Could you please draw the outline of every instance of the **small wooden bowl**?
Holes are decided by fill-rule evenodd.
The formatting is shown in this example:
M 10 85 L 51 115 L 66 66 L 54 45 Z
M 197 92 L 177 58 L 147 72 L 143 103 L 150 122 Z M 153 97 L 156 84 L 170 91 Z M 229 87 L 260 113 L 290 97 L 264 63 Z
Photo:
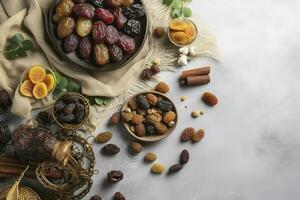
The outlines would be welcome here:
M 176 117 L 174 121 L 176 123 L 171 127 L 170 127 L 166 133 L 162 135 L 150 135 L 142 137 L 137 136 L 135 133 L 130 130 L 130 126 L 129 123 L 125 122 L 124 121 L 124 125 L 129 134 L 135 138 L 140 141 L 147 142 L 154 142 L 159 141 L 167 137 L 175 130 L 178 120 L 178 116 L 176 108 L 174 103 L 165 95 L 161 93 L 153 91 L 149 91 L 151 92 L 143 92 L 136 95 L 127 100 L 127 101 L 123 106 L 121 112 L 124 112 L 128 107 L 129 109 L 128 103 L 130 100 L 135 98 L 140 95 L 154 94 L 155 95 L 171 102 L 173 106 L 173 110 L 172 110 L 176 115 Z
M 61 127 L 67 129 L 77 129 L 83 126 L 87 120 L 90 112 L 90 107 L 87 99 L 82 95 L 78 93 L 74 92 L 71 92 L 67 93 L 58 98 L 54 104 L 51 110 L 51 114 L 55 122 Z M 76 124 L 71 124 L 65 123 L 60 121 L 55 114 L 55 106 L 58 101 L 62 99 L 65 95 L 73 95 L 79 97 L 79 99 L 81 99 L 84 105 L 85 109 L 85 114 L 84 118 L 80 123 Z
M 189 23 L 193 24 L 194 28 L 195 26 L 196 31 L 196 35 L 194 39 L 190 42 L 186 44 L 178 44 L 172 40 L 171 36 L 170 35 L 171 29 L 170 31 L 170 26 L 168 26 L 168 37 L 171 42 L 175 45 L 179 47 L 187 46 L 193 43 L 196 39 L 198 35 L 198 30 L 196 25 L 192 20 L 185 18 L 183 18 L 179 19 Z M 169 23 L 169 25 L 171 21 L 175 19 L 172 19 Z

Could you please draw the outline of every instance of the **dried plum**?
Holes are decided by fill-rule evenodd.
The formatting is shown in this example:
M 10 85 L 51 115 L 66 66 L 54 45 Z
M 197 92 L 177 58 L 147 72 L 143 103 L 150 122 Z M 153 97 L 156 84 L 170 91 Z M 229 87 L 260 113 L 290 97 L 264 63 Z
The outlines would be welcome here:
M 142 95 L 138 95 L 136 98 L 136 100 L 138 107 L 142 109 L 146 109 L 150 108 L 150 105 L 146 99 L 146 97 Z
M 72 34 L 70 35 L 65 39 L 64 44 L 64 48 L 65 52 L 67 52 L 68 53 L 73 51 L 76 50 L 79 43 L 79 38 L 76 34 Z
M 90 38 L 88 36 L 81 38 L 81 40 L 79 46 L 79 53 L 81 57 L 81 58 L 86 59 L 88 59 L 91 53 L 91 50 L 92 46 Z
M 145 124 L 146 134 L 149 135 L 155 135 L 156 131 L 155 127 L 153 125 L 149 124 Z
M 118 45 L 125 53 L 130 54 L 134 52 L 135 48 L 135 43 L 134 39 L 129 36 L 124 34 L 120 34 L 119 40 L 117 44 L 118 44 Z
M 113 45 L 109 47 L 109 51 L 110 57 L 113 59 L 111 60 L 117 61 L 121 61 L 123 57 L 123 53 L 121 49 L 116 45 Z
M 140 33 L 141 31 L 141 25 L 139 21 L 133 19 L 129 19 L 131 20 L 128 20 L 124 27 L 124 31 L 129 35 L 136 35 Z
M 104 5 L 104 0 L 88 0 L 88 4 L 89 3 L 95 7 L 96 8 L 102 8 Z
M 115 20 L 115 24 L 116 28 L 120 29 L 124 29 L 123 28 L 127 20 L 127 18 L 123 15 L 122 10 L 122 9 L 123 8 L 119 7 L 115 9 L 114 12 Z
M 134 19 L 140 18 L 141 17 L 145 15 L 145 11 L 143 5 L 141 4 L 134 4 L 134 5 L 127 7 L 123 9 L 123 14 L 129 18 Z
M 160 109 L 166 112 L 171 111 L 173 108 L 173 106 L 171 102 L 166 100 L 163 100 L 163 99 L 159 101 L 157 105 L 159 109 Z
M 118 42 L 119 38 L 119 34 L 117 29 L 113 26 L 108 26 L 107 29 L 106 37 L 105 40 L 106 44 L 111 45 L 116 44 L 114 43 Z

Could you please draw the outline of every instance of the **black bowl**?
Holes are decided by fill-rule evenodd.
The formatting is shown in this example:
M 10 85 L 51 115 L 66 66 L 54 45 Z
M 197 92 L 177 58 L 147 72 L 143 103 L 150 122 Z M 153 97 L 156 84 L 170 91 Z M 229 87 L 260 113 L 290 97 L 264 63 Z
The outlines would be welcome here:
M 58 55 L 62 60 L 66 61 L 71 64 L 88 70 L 103 71 L 112 71 L 123 67 L 131 61 L 138 55 L 142 48 L 146 40 L 148 32 L 149 25 L 148 18 L 148 14 L 145 8 L 145 15 L 139 19 L 142 28 L 141 33 L 134 37 L 136 43 L 136 47 L 135 51 L 131 54 L 124 54 L 122 60 L 118 62 L 111 62 L 105 65 L 101 66 L 97 65 L 92 57 L 87 61 L 82 59 L 78 56 L 76 52 L 66 53 L 63 49 L 63 40 L 57 39 L 56 33 L 57 23 L 53 23 L 52 17 L 54 13 L 59 0 L 54 0 L 50 8 L 46 17 L 46 30 L 49 38 L 54 48 Z M 143 0 L 136 0 L 135 3 L 140 3 L 145 7 Z

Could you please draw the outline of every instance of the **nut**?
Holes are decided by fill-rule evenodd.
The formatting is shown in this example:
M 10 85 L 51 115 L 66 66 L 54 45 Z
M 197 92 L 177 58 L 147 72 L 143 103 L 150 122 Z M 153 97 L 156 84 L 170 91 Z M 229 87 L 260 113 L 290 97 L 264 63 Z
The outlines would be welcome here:
M 133 118 L 133 113 L 129 112 L 123 112 L 122 115 L 123 120 L 126 122 L 130 122 Z
M 161 135 L 165 134 L 168 130 L 168 128 L 166 127 L 167 126 L 161 123 L 155 123 L 154 126 L 157 131 L 158 134 Z
M 151 115 L 153 113 L 152 110 L 153 109 L 147 109 L 147 114 Z
M 109 141 L 112 137 L 112 133 L 110 132 L 105 132 L 98 134 L 96 137 L 97 144 L 98 143 L 105 143 Z
M 193 133 L 192 136 L 192 142 L 195 142 L 193 143 L 201 141 L 204 137 L 205 135 L 205 133 L 203 129 L 199 129 L 199 130 Z
M 165 35 L 165 29 L 162 27 L 157 27 L 154 31 L 155 36 L 160 39 L 161 38 Z
M 151 115 L 147 115 L 146 118 L 146 122 L 152 124 L 158 123 L 162 121 L 162 117 L 159 113 L 155 113 Z
M 190 141 L 192 139 L 192 135 L 195 133 L 195 129 L 191 127 L 187 127 L 189 128 L 185 128 L 182 133 L 181 136 L 181 141 L 183 142 Z
M 158 101 L 158 98 L 153 94 L 147 94 L 146 98 L 148 102 L 152 105 L 156 105 Z
M 160 174 L 164 172 L 165 168 L 164 165 L 163 165 L 159 163 L 156 163 L 152 165 L 151 169 L 152 173 L 156 174 Z
M 176 116 L 176 114 L 172 111 L 170 111 L 166 113 L 163 118 L 163 122 L 169 126 L 171 125 L 171 123 L 175 120 Z
M 132 124 L 136 124 L 135 125 L 139 124 L 143 122 L 144 118 L 143 116 L 139 114 L 134 114 L 136 115 L 133 115 L 132 121 L 131 119 Z
M 218 103 L 218 99 L 217 98 L 214 94 L 208 92 L 204 92 L 206 93 L 203 93 L 202 97 L 202 101 L 208 105 L 210 106 L 214 106 Z
M 139 137 L 144 137 L 146 134 L 145 125 L 142 123 L 139 124 L 134 127 L 135 130 L 135 134 Z
M 170 88 L 169 87 L 166 83 L 162 81 L 163 82 L 160 82 L 156 85 L 155 90 L 162 93 L 167 93 L 168 92 Z
M 130 146 L 131 149 L 133 153 L 137 154 L 141 152 L 143 149 L 142 145 L 141 144 L 136 142 L 132 142 Z
M 200 111 L 196 110 L 198 111 L 193 111 L 191 114 L 192 117 L 194 118 L 198 118 L 200 115 Z
M 120 123 L 120 117 L 121 119 L 120 112 L 117 112 L 115 113 L 111 116 L 110 121 L 111 124 L 115 124 L 115 125 Z
M 148 162 L 152 162 L 156 160 L 157 158 L 156 154 L 151 152 L 149 152 L 145 155 L 144 160 Z
M 185 149 L 181 152 L 180 157 L 180 164 L 183 165 L 187 163 L 188 163 L 189 159 L 189 154 L 188 150 Z
M 137 109 L 137 104 L 135 100 L 136 99 L 130 99 L 128 102 L 128 106 L 133 110 Z

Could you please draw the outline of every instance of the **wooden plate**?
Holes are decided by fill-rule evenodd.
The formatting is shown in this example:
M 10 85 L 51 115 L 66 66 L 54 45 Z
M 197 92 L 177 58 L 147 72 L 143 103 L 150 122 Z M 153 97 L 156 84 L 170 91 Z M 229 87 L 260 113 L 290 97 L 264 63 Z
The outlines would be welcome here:
M 56 33 L 57 23 L 53 23 L 52 17 L 54 13 L 59 0 L 54 0 L 50 8 L 46 17 L 46 31 L 51 42 L 57 54 L 62 60 L 66 61 L 71 64 L 88 70 L 103 71 L 112 71 L 123 67 L 131 61 L 138 55 L 142 48 L 146 40 L 149 28 L 149 24 L 147 11 L 145 8 L 145 16 L 141 17 L 139 20 L 141 24 L 141 33 L 134 37 L 136 44 L 136 48 L 135 52 L 131 54 L 127 54 L 123 55 L 123 59 L 118 62 L 111 62 L 105 65 L 101 66 L 97 65 L 92 57 L 87 61 L 84 60 L 79 57 L 76 52 L 66 53 L 63 49 L 63 40 L 57 39 Z M 140 3 L 145 7 L 143 0 L 136 0 L 135 3 Z
M 175 112 L 176 116 L 175 121 L 174 119 L 175 124 L 170 128 L 168 130 L 164 135 L 153 135 L 149 136 L 139 137 L 133 132 L 130 129 L 130 125 L 126 122 L 124 122 L 124 125 L 129 134 L 135 138 L 140 141 L 147 142 L 154 142 L 159 141 L 167 137 L 175 130 L 178 120 L 178 116 L 176 108 L 174 103 L 165 95 L 161 93 L 153 91 L 149 91 L 151 92 L 143 92 L 138 94 L 127 100 L 127 102 L 123 105 L 122 110 L 122 112 L 126 110 L 129 106 L 128 107 L 128 102 L 132 99 L 136 98 L 139 95 L 146 95 L 150 93 L 155 95 L 158 97 L 162 97 L 162 98 L 171 102 L 173 106 L 173 110 L 171 111 Z

